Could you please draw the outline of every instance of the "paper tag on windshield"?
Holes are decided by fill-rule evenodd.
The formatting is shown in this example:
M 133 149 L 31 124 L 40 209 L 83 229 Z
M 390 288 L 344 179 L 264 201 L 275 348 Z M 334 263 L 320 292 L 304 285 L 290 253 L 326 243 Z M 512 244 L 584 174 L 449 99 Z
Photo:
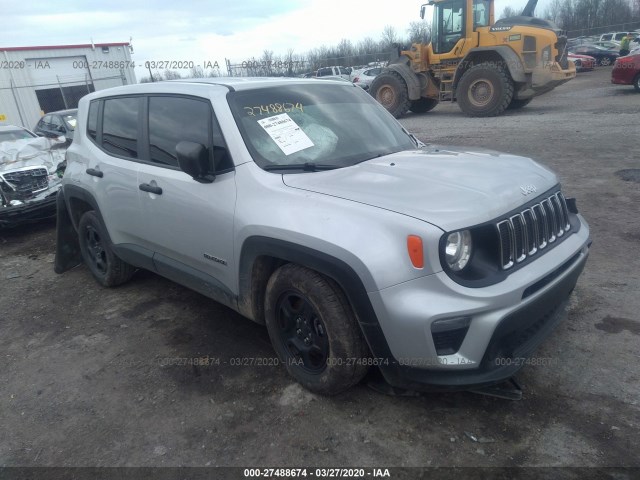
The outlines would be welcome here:
M 287 113 L 277 115 L 257 121 L 260 125 L 267 133 L 283 152 L 287 156 L 315 145 L 311 140 L 294 120 L 290 118 Z

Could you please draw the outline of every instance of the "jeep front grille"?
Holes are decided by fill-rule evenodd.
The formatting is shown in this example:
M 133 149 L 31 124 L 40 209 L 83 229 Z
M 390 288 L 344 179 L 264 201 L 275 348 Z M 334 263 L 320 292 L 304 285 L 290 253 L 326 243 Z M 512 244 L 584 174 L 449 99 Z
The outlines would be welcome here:
M 570 230 L 569 215 L 565 199 L 560 191 L 550 196 L 542 199 L 537 203 L 522 211 L 496 224 L 500 241 L 500 259 L 502 269 L 506 270 L 523 261 L 554 242 Z
M 28 197 L 48 188 L 48 172 L 46 168 L 40 167 L 34 167 L 21 170 L 12 171 L 0 174 L 3 181 L 10 189 L 21 197 Z

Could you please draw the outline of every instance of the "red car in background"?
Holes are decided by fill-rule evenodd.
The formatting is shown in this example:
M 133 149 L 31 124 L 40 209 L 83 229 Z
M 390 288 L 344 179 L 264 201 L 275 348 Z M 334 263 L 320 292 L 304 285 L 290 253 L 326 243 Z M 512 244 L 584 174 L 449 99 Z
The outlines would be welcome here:
M 567 58 L 574 63 L 577 71 L 581 71 L 592 70 L 596 67 L 596 58 L 586 55 L 577 54 L 569 52 Z
M 611 82 L 615 84 L 629 85 L 633 85 L 636 91 L 640 93 L 640 53 L 639 53 L 617 58 L 612 71 Z

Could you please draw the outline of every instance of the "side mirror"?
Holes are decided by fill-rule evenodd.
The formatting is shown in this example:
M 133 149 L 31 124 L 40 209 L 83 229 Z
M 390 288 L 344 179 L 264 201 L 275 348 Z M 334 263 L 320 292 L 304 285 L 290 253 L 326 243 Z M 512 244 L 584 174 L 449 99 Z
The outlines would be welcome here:
M 187 141 L 181 141 L 176 146 L 176 154 L 180 169 L 189 175 L 195 180 L 201 183 L 212 183 L 215 177 L 210 174 L 209 155 L 205 146 L 201 144 Z

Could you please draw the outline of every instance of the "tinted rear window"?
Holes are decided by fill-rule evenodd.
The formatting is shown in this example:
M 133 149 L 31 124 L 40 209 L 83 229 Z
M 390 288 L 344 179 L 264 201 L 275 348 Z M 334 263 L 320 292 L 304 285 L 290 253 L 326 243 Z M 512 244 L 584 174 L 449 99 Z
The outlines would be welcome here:
M 140 101 L 138 97 L 125 97 L 123 98 L 116 98 L 106 99 L 104 103 L 102 147 L 107 151 L 117 155 L 134 158 L 138 158 L 139 153 L 137 141 L 138 123 L 138 117 Z

